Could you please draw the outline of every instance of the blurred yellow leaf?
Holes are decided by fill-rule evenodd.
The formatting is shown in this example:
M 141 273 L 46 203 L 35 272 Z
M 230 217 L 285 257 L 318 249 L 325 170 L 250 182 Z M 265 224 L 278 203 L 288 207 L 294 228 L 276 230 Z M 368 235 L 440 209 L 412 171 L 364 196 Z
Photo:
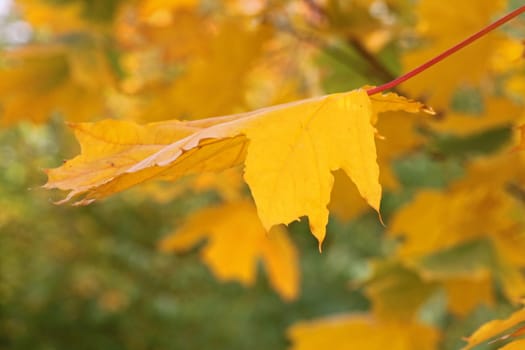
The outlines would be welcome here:
M 70 50 L 62 45 L 49 45 L 47 46 L 30 46 L 14 50 L 5 55 L 7 66 L 0 68 L 0 94 L 2 95 L 0 115 L 2 124 L 9 124 L 22 120 L 30 120 L 36 122 L 45 122 L 53 112 L 62 112 L 69 120 L 91 120 L 101 116 L 105 101 L 105 90 L 111 79 L 102 52 L 88 48 L 80 47 Z
M 109 33 L 112 28 L 112 21 L 119 11 L 121 6 L 125 2 L 118 0 L 77 0 L 59 1 L 37 0 L 16 0 L 15 4 L 21 11 L 22 16 L 26 20 L 39 32 L 41 31 L 44 35 L 49 35 L 57 37 L 74 33 Z
M 237 280 L 246 285 L 253 285 L 257 275 L 257 264 L 260 258 L 263 262 L 269 277 L 270 283 L 283 299 L 292 300 L 298 296 L 299 290 L 299 270 L 297 252 L 286 231 L 280 226 L 275 226 L 268 234 L 261 223 L 254 206 L 250 201 L 240 201 L 198 211 L 186 219 L 186 223 L 160 242 L 160 246 L 163 251 L 170 251 L 179 252 L 188 250 L 201 241 L 207 239 L 206 245 L 201 251 L 202 260 L 210 267 L 219 280 Z
M 226 201 L 232 201 L 237 200 L 242 196 L 243 184 L 242 173 L 239 168 L 231 168 L 216 174 L 210 173 L 205 173 L 195 176 L 190 186 L 194 190 L 200 192 L 210 190 L 216 190 L 219 195 Z
M 520 339 L 515 341 L 514 341 L 500 348 L 500 350 L 521 350 L 525 348 L 525 339 Z
M 359 193 L 355 185 L 345 173 L 341 170 L 337 170 L 334 174 L 334 184 L 330 198 L 330 202 L 328 207 L 331 213 L 337 216 L 341 220 L 347 221 L 362 214 L 371 207 L 369 206 Z
M 365 294 L 369 297 L 372 302 L 372 309 L 375 316 L 382 320 L 409 322 L 415 320 L 419 309 L 435 290 L 437 283 L 424 281 L 416 271 L 396 263 L 392 263 L 380 262 L 375 265 L 373 275 L 370 280 L 365 283 Z
M 486 235 L 500 239 L 506 240 L 510 239 L 509 230 L 519 230 L 512 212 L 519 209 L 519 202 L 505 189 L 509 180 L 521 184 L 525 179 L 525 156 L 518 152 L 514 154 L 506 151 L 500 155 L 484 159 L 482 158 L 471 164 L 464 179 L 455 182 L 449 189 L 444 191 L 430 190 L 421 191 L 415 197 L 412 202 L 396 213 L 389 228 L 390 234 L 404 237 L 404 242 L 399 251 L 401 257 L 415 257 L 420 256 Z M 483 220 L 479 220 L 479 213 L 484 213 Z M 517 241 L 507 246 L 516 245 Z
M 486 273 L 479 278 L 458 278 L 448 279 L 443 282 L 443 285 L 447 294 L 448 308 L 454 314 L 461 316 L 465 316 L 480 304 L 484 304 L 491 307 L 494 303 L 494 298 L 493 283 L 490 274 Z
M 462 349 L 465 350 L 471 349 L 477 345 L 492 340 L 492 338 L 497 337 L 496 341 L 510 338 L 525 334 L 525 329 L 522 325 L 519 329 L 515 329 L 504 335 L 500 334 L 504 332 L 509 332 L 509 330 L 525 321 L 525 309 L 521 309 L 510 316 L 506 319 L 489 321 L 476 330 L 472 335 L 467 338 L 468 344 Z M 518 349 L 514 346 L 504 347 L 504 349 Z
M 523 106 L 507 98 L 490 98 L 485 100 L 485 107 L 483 112 L 479 115 L 474 114 L 458 113 L 451 112 L 446 114 L 444 118 L 432 124 L 432 127 L 436 130 L 444 132 L 448 132 L 459 135 L 466 135 L 472 133 L 478 133 L 491 128 L 506 126 L 511 125 L 520 117 L 523 112 Z
M 433 0 L 424 0 L 418 2 L 416 11 L 418 16 L 417 33 L 430 44 L 421 46 L 405 54 L 403 58 L 403 65 L 406 69 L 412 69 L 450 47 L 485 26 L 499 12 L 505 10 L 506 0 L 466 0 L 456 3 L 452 6 L 445 6 L 441 3 Z M 428 97 L 427 102 L 436 108 L 446 109 L 455 90 L 462 84 L 471 84 L 476 85 L 491 73 L 491 56 L 497 55 L 504 36 L 499 31 L 488 35 L 423 73 L 403 84 L 403 90 L 413 96 L 420 97 Z M 437 82 L 430 85 L 429 82 Z
M 139 6 L 139 12 L 142 18 L 143 17 L 148 21 L 152 23 L 161 25 L 166 23 L 172 20 L 171 16 L 171 12 L 178 9 L 196 6 L 198 4 L 198 0 L 142 0 Z
M 465 178 L 453 184 L 447 191 L 421 191 L 412 202 L 396 213 L 389 228 L 390 234 L 404 239 L 398 250 L 399 258 L 424 273 L 426 278 L 443 280 L 449 278 L 478 278 L 487 273 L 487 268 L 499 280 L 505 293 L 510 300 L 515 301 L 525 292 L 524 276 L 520 271 L 525 265 L 523 250 L 525 246 L 525 224 L 522 213 L 523 209 L 522 203 L 515 197 L 509 184 L 514 183 L 521 184 L 525 183 L 525 164 L 523 156 L 520 152 L 511 153 L 505 152 L 498 156 L 479 160 L 471 165 Z M 442 265 L 442 271 L 438 273 L 428 270 L 424 260 L 440 252 L 444 254 L 451 249 L 477 240 L 485 237 L 494 251 L 497 266 L 489 265 L 486 261 L 476 265 L 474 261 L 467 270 L 462 271 L 466 262 L 460 258 L 461 254 L 467 254 L 466 250 L 457 250 L 450 265 Z M 480 213 L 483 213 L 483 220 L 480 220 Z M 459 267 L 453 264 L 464 264 Z
M 245 91 L 250 73 L 262 54 L 264 46 L 271 37 L 272 29 L 263 25 L 251 25 L 245 21 L 226 21 L 218 26 L 214 32 L 208 34 L 206 43 L 195 34 L 196 37 L 185 38 L 186 34 L 195 32 L 190 26 L 200 26 L 199 20 L 184 20 L 176 23 L 176 30 L 181 30 L 179 25 L 188 25 L 188 29 L 180 34 L 182 48 L 188 41 L 195 45 L 205 45 L 200 54 L 194 54 L 173 81 L 167 83 L 165 78 L 155 85 L 145 90 L 139 98 L 142 103 L 139 119 L 149 121 L 164 120 L 168 117 L 182 119 L 198 119 L 218 115 L 228 114 L 240 110 L 244 107 Z M 181 55 L 174 52 L 172 47 L 173 31 L 169 31 L 167 37 L 169 45 L 170 55 Z M 235 41 L 235 46 L 223 44 Z M 197 34 L 203 30 L 197 29 Z
M 17 0 L 16 4 L 24 19 L 28 21 L 33 26 L 38 29 L 43 29 L 58 34 L 65 33 L 71 31 L 88 29 L 88 24 L 81 15 L 83 5 L 79 2 L 61 2 L 58 11 L 56 5 L 44 0 Z
M 476 216 L 464 215 L 467 209 L 473 210 L 476 204 L 481 202 L 485 193 L 480 189 L 479 193 L 469 193 L 462 191 L 456 194 L 444 193 L 437 191 L 421 191 L 410 204 L 401 209 L 395 216 L 389 227 L 389 231 L 403 238 L 403 242 L 398 252 L 399 256 L 403 258 L 419 257 L 475 238 L 483 235 L 482 227 L 486 226 L 486 221 L 480 222 Z
M 341 316 L 297 323 L 288 329 L 288 335 L 292 342 L 291 350 L 310 350 L 327 349 L 336 350 L 340 349 L 393 350 L 431 350 L 436 349 L 440 335 L 437 329 L 411 322 L 384 322 L 367 315 L 341 315 Z
M 378 160 L 381 172 L 380 181 L 385 188 L 394 189 L 398 188 L 398 183 L 391 166 L 392 161 L 414 150 L 424 142 L 424 137 L 416 131 L 416 127 L 420 124 L 426 122 L 428 118 L 422 118 L 418 115 L 408 115 L 404 112 L 393 112 L 383 113 L 379 119 L 377 125 L 378 133 L 382 138 L 377 141 Z M 422 110 L 426 110 L 425 106 Z

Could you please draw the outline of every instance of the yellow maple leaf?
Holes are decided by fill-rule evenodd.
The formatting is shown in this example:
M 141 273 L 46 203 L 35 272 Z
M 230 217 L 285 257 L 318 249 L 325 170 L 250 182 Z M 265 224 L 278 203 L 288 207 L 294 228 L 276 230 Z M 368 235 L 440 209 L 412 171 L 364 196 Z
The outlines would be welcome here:
M 380 170 L 380 175 L 379 179 L 383 188 L 390 189 L 397 189 L 399 185 L 391 165 L 392 161 L 422 144 L 424 139 L 422 135 L 418 134 L 416 130 L 417 123 L 423 120 L 417 115 L 407 115 L 407 113 L 392 111 L 383 113 L 379 119 L 378 117 L 376 127 L 381 138 L 376 141 L 377 153 L 377 159 Z M 349 178 L 342 171 L 338 171 L 334 174 L 335 180 L 329 207 L 330 211 L 342 220 L 349 220 L 365 212 L 369 207 L 359 194 L 355 186 Z M 380 113 L 389 107 L 388 102 L 385 101 L 381 108 L 376 107 L 376 112 Z M 432 115 L 432 110 L 427 111 Z M 413 110 L 414 113 L 418 111 Z
M 386 113 L 380 118 L 377 128 L 381 138 L 376 143 L 378 159 L 377 159 L 380 170 L 380 175 L 379 180 L 383 188 L 388 189 L 397 189 L 399 186 L 398 181 L 392 169 L 392 161 L 414 148 L 422 143 L 423 137 L 417 134 L 413 129 L 415 123 L 402 113 L 392 112 L 394 113 Z M 352 181 L 341 171 L 334 172 L 334 185 L 330 199 L 329 209 L 331 213 L 335 214 L 339 219 L 346 221 L 365 213 L 370 208 L 360 195 Z
M 355 315 L 344 315 L 305 322 L 299 322 L 288 329 L 288 335 L 292 342 L 292 350 L 310 350 L 327 349 L 336 350 L 340 349 L 395 350 L 431 350 L 436 349 L 439 338 L 439 332 L 434 328 L 412 322 L 388 322 L 380 321 L 366 314 L 359 314 Z
M 174 180 L 190 174 L 221 170 L 245 163 L 244 177 L 252 192 L 262 224 L 268 231 L 273 225 L 291 222 L 308 215 L 311 230 L 321 244 L 324 238 L 328 216 L 327 206 L 333 183 L 332 171 L 342 169 L 350 178 L 371 207 L 379 211 L 381 187 L 378 181 L 379 172 L 376 160 L 372 104 L 384 105 L 381 94 L 369 98 L 363 89 L 346 93 L 334 94 L 266 108 L 242 114 L 187 122 L 166 122 L 167 128 L 162 133 L 162 142 L 157 142 L 156 130 L 163 129 L 164 122 L 143 127 L 129 125 L 121 130 L 122 123 L 110 121 L 94 124 L 80 124 L 75 127 L 84 153 L 60 167 L 48 171 L 49 180 L 45 187 L 71 190 L 66 201 L 79 194 L 86 194 L 79 204 L 85 204 L 123 190 L 150 179 L 161 178 Z M 389 108 L 405 108 L 411 111 L 418 103 L 401 98 L 394 107 L 388 96 Z M 163 145 L 170 128 L 175 131 L 170 145 Z
M 282 226 L 275 226 L 267 233 L 257 216 L 254 205 L 247 200 L 222 205 L 217 207 L 204 209 L 193 214 L 187 219 L 185 224 L 160 242 L 161 250 L 179 252 L 187 250 L 204 239 L 208 239 L 206 245 L 201 251 L 202 260 L 210 267 L 219 280 L 237 280 L 246 285 L 253 285 L 257 275 L 257 265 L 259 258 L 263 262 L 269 277 L 270 283 L 283 299 L 292 300 L 298 296 L 299 290 L 299 269 L 296 249 Z
M 521 309 L 510 316 L 506 319 L 502 320 L 494 320 L 487 323 L 478 328 L 472 335 L 467 338 L 468 344 L 462 349 L 465 350 L 472 349 L 473 347 L 497 337 L 494 341 L 507 339 L 510 338 L 525 334 L 525 329 L 523 326 L 517 329 L 515 329 L 504 335 L 499 335 L 504 332 L 509 332 L 509 330 L 521 323 L 525 322 L 525 309 Z M 500 349 L 523 349 L 516 344 L 512 346 L 511 343 Z M 523 341 L 518 341 L 518 343 L 523 345 Z

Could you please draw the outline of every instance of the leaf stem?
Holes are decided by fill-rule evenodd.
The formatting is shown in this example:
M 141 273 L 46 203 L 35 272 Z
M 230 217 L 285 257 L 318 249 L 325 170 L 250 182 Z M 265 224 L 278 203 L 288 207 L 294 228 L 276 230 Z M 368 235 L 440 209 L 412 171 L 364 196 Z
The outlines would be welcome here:
M 417 75 L 456 52 L 460 50 L 495 29 L 521 14 L 525 12 L 525 5 L 524 5 L 511 12 L 474 34 L 435 57 L 403 75 L 385 84 L 367 90 L 367 94 L 370 95 L 376 94 L 392 88 Z

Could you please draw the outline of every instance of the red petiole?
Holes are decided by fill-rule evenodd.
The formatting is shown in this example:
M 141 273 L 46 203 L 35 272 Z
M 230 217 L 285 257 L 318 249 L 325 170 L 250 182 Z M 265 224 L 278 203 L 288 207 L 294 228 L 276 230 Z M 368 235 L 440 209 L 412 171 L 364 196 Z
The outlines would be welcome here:
M 417 75 L 456 52 L 467 46 L 485 35 L 495 29 L 521 14 L 525 12 L 525 4 L 517 9 L 504 16 L 486 27 L 435 57 L 403 75 L 389 82 L 377 87 L 367 90 L 367 94 L 370 95 L 376 94 L 392 88 Z

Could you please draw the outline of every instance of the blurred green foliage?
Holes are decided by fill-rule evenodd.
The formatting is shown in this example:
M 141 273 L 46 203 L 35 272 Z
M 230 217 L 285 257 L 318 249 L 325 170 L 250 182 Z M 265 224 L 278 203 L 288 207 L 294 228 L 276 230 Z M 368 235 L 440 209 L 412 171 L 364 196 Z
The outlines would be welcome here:
M 3 209 L 0 224 L 0 302 L 2 314 L 0 321 L 0 343 L 4 349 L 147 349 L 200 349 L 210 347 L 228 349 L 253 349 L 284 348 L 287 342 L 282 331 L 294 321 L 351 310 L 367 310 L 367 301 L 359 291 L 350 291 L 345 286 L 349 278 L 362 277 L 368 258 L 381 254 L 380 228 L 374 217 L 366 217 L 352 225 L 346 226 L 334 223 L 330 226 L 333 233 L 323 255 L 319 255 L 315 243 L 304 224 L 294 224 L 294 239 L 302 252 L 303 294 L 299 300 L 291 304 L 283 303 L 271 289 L 261 273 L 255 288 L 244 289 L 237 283 L 218 283 L 200 261 L 196 250 L 180 256 L 161 254 L 156 249 L 156 241 L 172 228 L 185 213 L 213 199 L 209 194 L 191 197 L 162 205 L 131 192 L 89 207 L 54 206 L 49 193 L 38 188 L 46 178 L 41 170 L 59 162 L 58 142 L 75 147 L 60 121 L 46 126 L 21 125 L 1 132 L 0 139 L 2 158 L 0 196 Z
M 55 206 L 49 193 L 38 187 L 46 180 L 42 169 L 58 163 L 63 155 L 58 146 L 73 154 L 76 147 L 60 119 L 50 124 L 39 126 L 23 124 L 0 133 L 0 153 L 3 160 L 0 164 L 0 198 L 2 210 L 0 216 L 0 343 L 3 349 L 201 349 L 211 347 L 221 349 L 283 349 L 288 344 L 283 330 L 296 321 L 351 311 L 365 311 L 370 306 L 359 288 L 351 287 L 349 281 L 359 281 L 368 275 L 370 259 L 388 255 L 395 243 L 383 238 L 384 229 L 372 213 L 347 224 L 332 220 L 322 254 L 318 253 L 315 241 L 304 222 L 291 225 L 292 236 L 301 253 L 302 293 L 299 300 L 289 304 L 281 301 L 260 273 L 256 287 L 245 289 L 235 282 L 219 283 L 199 260 L 197 249 L 180 256 L 159 253 L 156 248 L 157 240 L 172 229 L 189 212 L 215 199 L 212 194 L 197 195 L 160 204 L 132 191 L 88 207 Z M 402 182 L 408 187 L 443 186 L 458 169 L 450 160 L 432 160 L 422 154 L 402 161 L 397 166 Z M 478 322 L 447 320 L 455 334 L 467 334 L 481 319 L 488 320 L 495 312 L 481 312 L 475 316 Z M 388 194 L 385 200 L 385 218 L 406 198 L 406 193 Z M 458 338 L 450 336 L 448 349 L 456 349 Z M 439 306 L 433 305 L 434 314 Z
M 321 255 L 305 221 L 290 225 L 292 239 L 299 249 L 302 280 L 300 299 L 290 303 L 284 303 L 270 287 L 264 274 L 260 272 L 254 288 L 244 288 L 237 282 L 219 283 L 201 262 L 198 249 L 179 255 L 159 253 L 157 241 L 178 225 L 187 214 L 217 200 L 213 193 L 198 194 L 160 203 L 133 190 L 87 207 L 56 206 L 52 202 L 58 198 L 40 188 L 46 178 L 43 169 L 53 167 L 78 153 L 78 147 L 59 115 L 52 122 L 42 125 L 21 123 L 0 131 L 0 349 L 24 350 L 101 349 L 108 350 L 185 349 L 283 349 L 289 346 L 284 330 L 295 322 L 341 313 L 367 311 L 370 306 L 359 283 L 369 276 L 373 259 L 389 257 L 398 242 L 384 237 L 384 228 L 373 213 L 367 213 L 349 223 L 331 220 Z M 510 139 L 511 129 L 507 126 L 464 137 L 420 131 L 430 141 L 428 145 L 394 162 L 393 167 L 401 185 L 399 190 L 386 193 L 382 206 L 382 215 L 387 223 L 393 212 L 409 200 L 418 188 L 441 188 L 463 175 L 465 158 L 493 152 Z M 347 44 L 338 43 L 319 54 L 317 65 L 327 70 L 322 86 L 328 92 L 341 91 L 365 84 L 382 83 L 379 76 L 372 82 L 365 73 L 372 67 Z M 483 322 L 506 314 L 511 308 L 503 301 L 494 308 L 479 307 L 462 320 L 446 313 L 442 293 L 435 293 L 423 309 L 421 319 L 444 328 L 443 350 L 456 349 L 462 345 L 461 338 L 475 329 Z M 101 19 L 112 16 L 119 1 L 98 1 L 86 1 L 84 17 Z M 454 97 L 453 106 L 458 111 L 480 111 L 476 91 L 463 90 Z M 400 71 L 396 46 L 388 44 L 376 57 L 390 72 Z M 484 247 L 482 241 L 472 249 L 474 254 Z

